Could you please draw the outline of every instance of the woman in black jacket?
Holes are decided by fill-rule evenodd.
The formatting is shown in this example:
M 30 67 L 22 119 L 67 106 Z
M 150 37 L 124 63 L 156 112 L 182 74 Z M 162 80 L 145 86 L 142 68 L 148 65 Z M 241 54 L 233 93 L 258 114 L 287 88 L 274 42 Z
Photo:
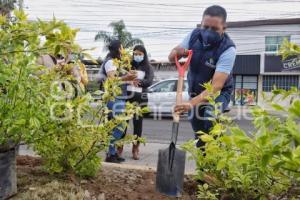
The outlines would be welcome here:
M 145 47 L 141 45 L 134 46 L 133 53 L 132 70 L 136 70 L 137 74 L 137 78 L 127 87 L 128 99 L 129 102 L 134 102 L 143 107 L 147 106 L 148 99 L 146 92 L 148 87 L 152 85 L 153 80 L 154 76 L 154 71 L 152 67 L 149 62 L 148 56 Z M 138 137 L 142 137 L 143 120 L 143 116 L 134 116 L 133 121 L 133 130 L 134 128 L 133 134 Z M 133 145 L 132 151 L 133 159 L 138 160 L 139 158 L 139 143 Z

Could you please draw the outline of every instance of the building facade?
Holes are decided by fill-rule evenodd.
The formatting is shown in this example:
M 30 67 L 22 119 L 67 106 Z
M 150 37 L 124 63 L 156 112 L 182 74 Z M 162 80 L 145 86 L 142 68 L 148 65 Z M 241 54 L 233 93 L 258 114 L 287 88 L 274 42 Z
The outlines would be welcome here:
M 293 87 L 299 88 L 300 84 L 300 57 L 292 57 L 282 62 L 282 58 L 277 54 L 284 39 L 297 44 L 300 44 L 300 18 L 295 18 L 293 19 L 280 19 L 253 21 L 235 22 L 228 23 L 228 29 L 227 31 L 236 44 L 237 48 L 237 56 L 233 72 L 235 83 L 235 89 L 232 98 L 233 105 L 263 105 L 264 103 L 262 96 L 263 91 L 268 96 L 274 87 L 287 90 Z M 288 101 L 283 102 L 283 105 L 288 103 Z

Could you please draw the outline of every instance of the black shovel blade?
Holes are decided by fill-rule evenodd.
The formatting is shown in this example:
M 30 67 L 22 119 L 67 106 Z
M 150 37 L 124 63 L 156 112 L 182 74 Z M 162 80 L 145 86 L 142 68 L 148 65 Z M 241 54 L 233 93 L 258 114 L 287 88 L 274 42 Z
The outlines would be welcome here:
M 176 149 L 175 145 L 172 141 L 169 148 L 163 150 L 159 150 L 159 155 L 158 160 L 156 180 L 156 190 L 161 193 L 168 196 L 175 197 L 180 197 L 182 196 L 183 188 L 184 176 L 185 168 L 186 152 L 178 149 Z

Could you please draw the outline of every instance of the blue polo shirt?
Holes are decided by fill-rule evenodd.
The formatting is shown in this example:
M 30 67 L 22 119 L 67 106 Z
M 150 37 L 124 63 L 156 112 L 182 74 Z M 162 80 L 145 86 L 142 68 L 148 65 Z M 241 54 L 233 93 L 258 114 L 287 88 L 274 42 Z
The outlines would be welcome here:
M 222 53 L 216 65 L 216 72 L 222 72 L 228 74 L 230 74 L 233 68 L 236 56 L 236 49 L 235 47 L 231 47 Z M 179 46 L 182 48 L 189 49 L 189 43 L 192 33 L 190 33 L 185 37 Z

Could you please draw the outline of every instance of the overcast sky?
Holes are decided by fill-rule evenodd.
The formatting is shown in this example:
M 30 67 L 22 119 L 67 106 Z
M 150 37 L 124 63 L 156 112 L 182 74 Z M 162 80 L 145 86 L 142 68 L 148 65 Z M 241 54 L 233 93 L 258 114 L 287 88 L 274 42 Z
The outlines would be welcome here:
M 100 42 L 94 42 L 94 38 L 98 30 L 112 31 L 106 26 L 112 21 L 123 19 L 125 22 L 129 31 L 136 37 L 141 38 L 145 43 L 146 47 L 150 53 L 152 59 L 163 60 L 167 60 L 167 55 L 172 47 L 179 43 L 185 35 L 191 31 L 201 19 L 201 15 L 206 7 L 215 4 L 221 5 L 227 9 L 228 15 L 228 21 L 235 21 L 261 19 L 282 18 L 291 18 L 300 17 L 300 0 L 221 0 L 217 1 L 209 0 L 188 0 L 184 1 L 180 0 L 106 0 L 24 0 L 25 10 L 29 15 L 30 19 L 40 18 L 46 20 L 50 20 L 54 14 L 56 18 L 64 20 L 70 25 L 75 28 L 80 28 L 81 30 L 77 38 L 78 43 L 85 48 L 97 47 L 97 49 L 91 53 L 94 57 L 103 56 L 107 53 L 103 51 L 103 44 Z

